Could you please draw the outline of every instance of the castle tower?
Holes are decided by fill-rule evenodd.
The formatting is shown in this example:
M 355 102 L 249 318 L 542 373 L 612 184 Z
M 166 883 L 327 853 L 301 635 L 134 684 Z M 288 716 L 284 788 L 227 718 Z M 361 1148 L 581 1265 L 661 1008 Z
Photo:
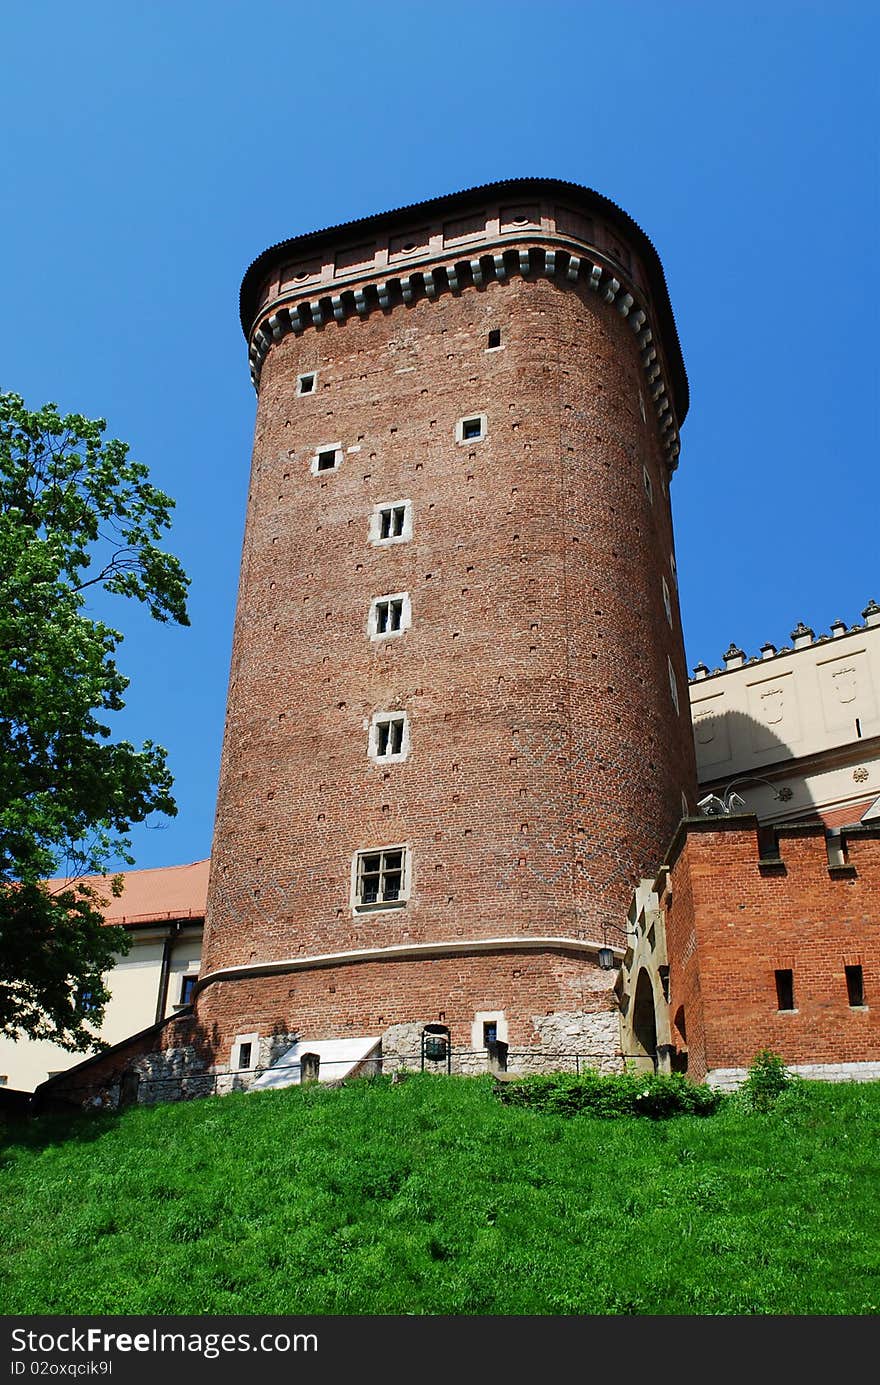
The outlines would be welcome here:
M 298 1033 L 311 1039 L 384 1034 L 387 1051 L 404 1050 L 425 1021 L 447 1024 L 458 1047 L 479 1049 L 490 1035 L 518 1049 L 615 1047 L 617 1022 L 597 948 L 619 945 L 634 882 L 655 870 L 696 785 L 668 493 L 688 385 L 661 266 L 650 240 L 620 208 L 596 193 L 562 181 L 533 179 L 497 183 L 290 240 L 261 254 L 245 275 L 240 299 L 258 405 L 197 1013 L 220 1063 L 228 1062 L 236 1039 Z

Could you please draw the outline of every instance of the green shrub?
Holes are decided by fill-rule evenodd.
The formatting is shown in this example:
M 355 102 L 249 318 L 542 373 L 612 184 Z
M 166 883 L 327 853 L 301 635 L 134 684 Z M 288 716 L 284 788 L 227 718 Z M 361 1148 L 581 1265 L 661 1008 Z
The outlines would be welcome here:
M 769 1110 L 783 1093 L 790 1089 L 799 1080 L 787 1070 L 781 1057 L 770 1049 L 764 1049 L 757 1054 L 750 1065 L 748 1077 L 740 1089 L 739 1095 L 744 1105 L 753 1110 L 764 1111 Z
M 495 1093 L 502 1103 L 550 1113 L 569 1115 L 585 1113 L 602 1119 L 638 1115 L 659 1119 L 681 1114 L 707 1115 L 715 1111 L 723 1098 L 717 1091 L 690 1083 L 681 1074 L 665 1075 L 629 1073 L 606 1075 L 591 1070 L 579 1075 L 561 1073 L 531 1076 L 495 1084 Z

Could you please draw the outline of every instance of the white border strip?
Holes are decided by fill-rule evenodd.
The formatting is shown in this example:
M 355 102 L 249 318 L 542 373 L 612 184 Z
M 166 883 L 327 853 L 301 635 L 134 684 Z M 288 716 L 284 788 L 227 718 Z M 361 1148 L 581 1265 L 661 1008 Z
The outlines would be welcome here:
M 215 981 L 368 962 L 498 951 L 540 949 L 595 954 L 606 944 L 579 938 L 518 935 L 503 937 L 398 944 L 386 947 L 361 949 L 225 967 L 212 972 L 201 978 L 196 990 L 200 991 Z M 623 960 L 624 949 L 609 945 L 617 961 Z

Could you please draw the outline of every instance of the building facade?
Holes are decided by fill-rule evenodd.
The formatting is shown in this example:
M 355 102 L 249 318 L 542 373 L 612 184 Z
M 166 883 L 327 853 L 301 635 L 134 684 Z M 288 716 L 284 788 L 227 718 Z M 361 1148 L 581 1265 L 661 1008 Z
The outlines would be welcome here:
M 729 1085 L 763 1046 L 816 1073 L 873 1075 L 879 1057 L 870 1002 L 876 985 L 877 781 L 880 609 L 870 603 L 861 626 L 835 625 L 826 637 L 799 625 L 790 648 L 747 656 L 732 645 L 721 669 L 685 672 L 669 492 L 688 402 L 687 381 L 662 268 L 647 235 L 613 202 L 574 184 L 538 179 L 498 183 L 293 239 L 263 252 L 246 273 L 240 297 L 257 413 L 200 973 L 175 1003 L 159 977 L 154 1022 L 111 1050 L 45 1082 L 40 1097 L 100 1106 L 298 1080 L 307 1060 L 330 1079 L 383 1062 L 471 1072 L 504 1054 L 513 1070 L 639 1063 Z
M 518 1051 L 542 1046 L 561 1029 L 604 1049 L 617 1023 L 597 953 L 647 862 L 655 861 L 696 790 L 668 488 L 688 395 L 659 259 L 644 234 L 610 202 L 575 186 L 539 180 L 492 186 L 275 246 L 245 276 L 241 306 L 259 398 L 197 1011 L 228 1060 L 244 1035 L 300 1031 L 310 1038 L 382 1035 L 385 1052 L 412 1049 L 426 1021 L 446 1025 L 457 1050 L 481 1048 L 484 1024 Z M 633 679 L 632 649 L 643 651 Z
M 131 946 L 105 978 L 111 997 L 105 1009 L 100 1035 L 103 1042 L 114 1046 L 172 1016 L 189 1009 L 200 968 L 209 861 L 205 860 L 188 865 L 125 872 L 122 896 L 112 896 L 108 881 L 90 877 L 88 882 L 97 888 L 106 885 L 105 922 L 126 928 Z M 50 1078 L 59 1078 L 82 1062 L 82 1054 L 69 1052 L 48 1041 L 0 1039 L 0 1086 L 29 1092 Z
M 802 1075 L 836 1080 L 880 1077 L 880 610 L 871 600 L 854 626 L 839 620 L 819 636 L 801 622 L 792 633 L 792 646 L 778 650 L 768 644 L 752 659 L 733 644 L 714 673 L 698 664 L 690 690 L 703 817 L 682 821 L 655 876 L 640 883 L 630 907 L 626 956 L 618 980 L 622 1046 L 642 1064 L 678 1068 L 722 1087 L 740 1082 L 756 1052 L 770 1047 Z

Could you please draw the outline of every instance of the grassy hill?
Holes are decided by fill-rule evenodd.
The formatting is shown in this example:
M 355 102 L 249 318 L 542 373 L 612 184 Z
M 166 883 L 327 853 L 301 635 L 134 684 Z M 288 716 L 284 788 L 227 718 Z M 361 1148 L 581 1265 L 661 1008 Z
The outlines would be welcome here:
M 7 1127 L 2 1146 L 0 1301 L 4 1313 L 543 1314 L 867 1314 L 880 1310 L 880 1084 L 800 1084 L 767 1113 L 751 1112 L 731 1099 L 713 1116 L 668 1119 L 567 1117 L 500 1105 L 487 1078 L 413 1077 L 397 1086 L 381 1079 L 132 1110 L 119 1117 L 47 1118 Z

